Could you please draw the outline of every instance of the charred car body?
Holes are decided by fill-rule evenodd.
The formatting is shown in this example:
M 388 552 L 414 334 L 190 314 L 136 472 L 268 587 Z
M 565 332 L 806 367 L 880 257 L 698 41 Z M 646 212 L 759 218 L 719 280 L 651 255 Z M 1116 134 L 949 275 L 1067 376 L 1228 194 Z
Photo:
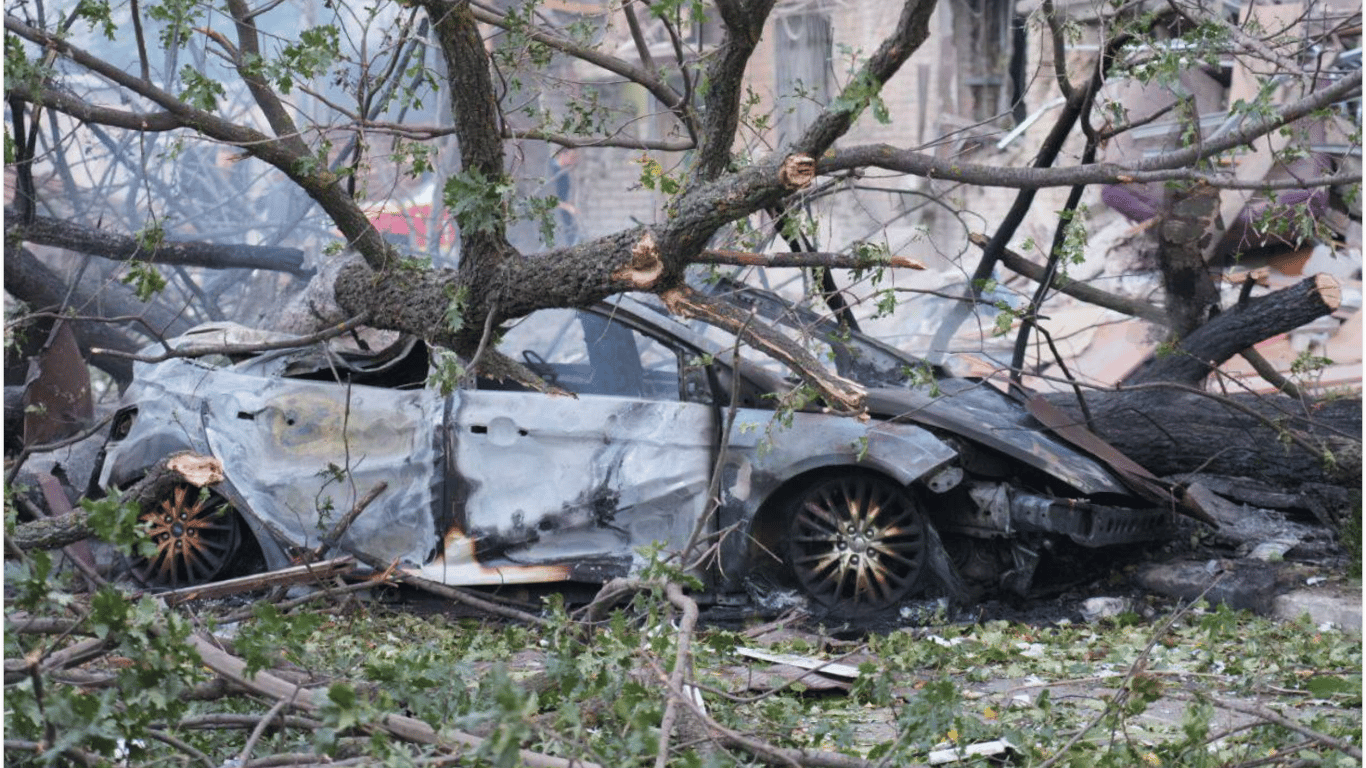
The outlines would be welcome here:
M 140 577 L 158 586 L 181 586 L 219 578 L 253 538 L 269 568 L 286 567 L 298 551 L 315 549 L 344 513 L 381 482 L 385 486 L 334 544 L 369 563 L 394 564 L 426 578 L 457 586 L 561 581 L 601 582 L 641 567 L 645 547 L 707 554 L 697 572 L 717 598 L 740 595 L 755 577 L 800 588 L 820 604 L 843 613 L 881 610 L 933 584 L 964 600 L 977 588 L 1027 590 L 1042 549 L 1057 541 L 1093 548 L 1162 538 L 1170 528 L 1170 511 L 1140 498 L 1100 461 L 1047 434 L 1019 403 L 982 381 L 953 378 L 866 337 L 816 321 L 817 341 L 842 374 L 868 385 L 870 419 L 846 418 L 811 409 L 776 411 L 774 393 L 791 389 L 780 373 L 733 356 L 734 347 L 627 297 L 588 310 L 541 310 L 506 331 L 498 347 L 573 397 L 479 384 L 444 395 L 422 385 L 429 367 L 425 347 L 409 339 L 375 354 L 345 353 L 317 344 L 237 360 L 180 358 L 139 366 L 114 423 L 99 483 L 127 488 L 163 457 L 184 449 L 220 458 L 227 479 L 206 492 L 182 488 L 145 513 L 159 554 L 136 565 Z M 743 291 L 732 296 L 778 324 L 812 321 L 769 293 Z M 181 344 L 222 342 L 222 328 L 182 337 Z

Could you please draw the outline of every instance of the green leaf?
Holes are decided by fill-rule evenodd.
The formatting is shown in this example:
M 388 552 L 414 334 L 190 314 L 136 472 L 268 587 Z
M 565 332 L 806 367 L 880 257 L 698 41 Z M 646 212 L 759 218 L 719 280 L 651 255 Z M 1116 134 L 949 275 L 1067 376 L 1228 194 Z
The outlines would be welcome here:
M 496 231 L 508 215 L 508 198 L 514 188 L 505 177 L 488 178 L 477 169 L 468 169 L 448 178 L 443 188 L 443 202 L 462 231 L 467 233 Z
M 217 109 L 218 99 L 225 96 L 225 90 L 222 84 L 209 78 L 188 64 L 182 67 L 181 76 L 184 86 L 179 98 L 187 104 L 198 109 L 211 112 Z
M 91 30 L 98 25 L 107 39 L 112 40 L 116 39 L 116 32 L 117 28 L 112 19 L 109 3 L 105 0 L 80 0 L 75 10 L 76 16 L 88 20 Z
M 147 302 L 166 287 L 167 281 L 153 265 L 147 262 L 134 261 L 129 264 L 128 273 L 120 280 L 124 284 L 133 286 L 135 294 L 140 301 Z
M 1353 679 L 1328 675 L 1311 677 L 1305 683 L 1305 688 L 1317 698 L 1330 698 L 1336 695 L 1360 695 L 1362 687 L 1361 678 Z

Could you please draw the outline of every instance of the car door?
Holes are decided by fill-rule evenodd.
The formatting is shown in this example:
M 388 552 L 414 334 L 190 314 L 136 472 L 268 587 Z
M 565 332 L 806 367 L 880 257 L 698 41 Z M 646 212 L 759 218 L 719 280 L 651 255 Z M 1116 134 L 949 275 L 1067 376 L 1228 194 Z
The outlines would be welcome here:
M 425 568 L 424 575 L 449 583 L 486 584 L 564 580 L 600 581 L 628 573 L 642 561 L 641 550 L 656 543 L 669 552 L 683 549 L 704 510 L 714 447 L 713 408 L 680 400 L 680 366 L 687 364 L 680 350 L 606 315 L 569 309 L 538 311 L 505 333 L 498 350 L 521 361 L 552 384 L 574 394 L 554 395 L 526 391 L 481 389 L 460 391 L 450 398 L 452 524 L 445 537 L 443 554 Z

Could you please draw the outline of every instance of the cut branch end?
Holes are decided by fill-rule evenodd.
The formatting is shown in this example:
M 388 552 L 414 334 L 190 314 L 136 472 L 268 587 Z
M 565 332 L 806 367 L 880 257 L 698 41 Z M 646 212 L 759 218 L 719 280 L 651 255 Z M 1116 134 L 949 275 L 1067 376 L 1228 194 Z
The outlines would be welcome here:
M 632 256 L 630 264 L 615 271 L 612 275 L 613 279 L 629 284 L 634 290 L 648 290 L 653 287 L 663 272 L 664 264 L 652 234 L 647 230 L 631 251 Z
M 787 190 L 792 191 L 803 189 L 812 183 L 816 174 L 816 162 L 811 156 L 803 154 L 789 155 L 784 161 L 779 171 L 779 181 Z

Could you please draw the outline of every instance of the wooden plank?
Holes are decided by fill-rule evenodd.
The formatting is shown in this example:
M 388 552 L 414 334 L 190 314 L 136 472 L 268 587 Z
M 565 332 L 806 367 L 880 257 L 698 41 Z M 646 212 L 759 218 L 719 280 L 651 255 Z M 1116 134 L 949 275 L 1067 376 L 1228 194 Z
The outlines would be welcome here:
M 192 600 L 218 597 L 277 586 L 315 582 L 327 578 L 349 574 L 355 567 L 355 560 L 348 555 L 312 564 L 295 566 L 266 573 L 234 578 L 157 594 L 170 606 Z

